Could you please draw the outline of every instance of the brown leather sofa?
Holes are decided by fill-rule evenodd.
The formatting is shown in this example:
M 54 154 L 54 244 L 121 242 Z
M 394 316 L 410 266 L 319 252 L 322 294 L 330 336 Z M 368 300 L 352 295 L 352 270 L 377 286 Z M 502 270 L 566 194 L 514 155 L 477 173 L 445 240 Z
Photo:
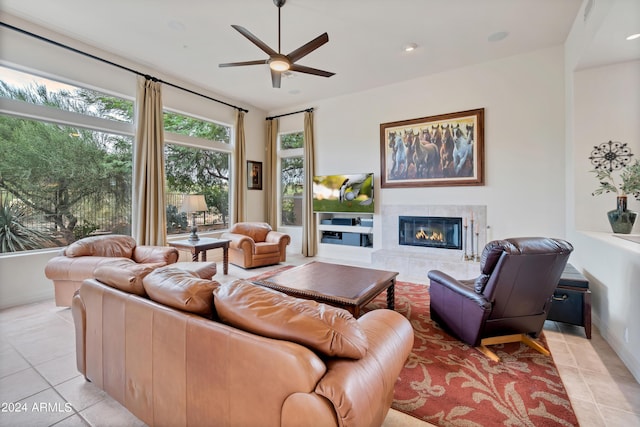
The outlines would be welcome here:
M 277 264 L 286 261 L 286 247 L 290 242 L 290 236 L 284 233 L 273 231 L 270 225 L 266 223 L 252 222 L 241 222 L 233 225 L 229 231 L 222 234 L 222 239 L 230 239 L 229 250 L 229 261 L 233 264 L 245 268 L 252 268 Z
M 85 378 L 114 398 L 147 425 L 196 426 L 341 426 L 348 427 L 381 426 L 392 403 L 394 385 L 412 347 L 413 331 L 409 321 L 398 313 L 385 309 L 373 310 L 356 319 L 346 311 L 307 300 L 301 300 L 239 280 L 225 285 L 199 278 L 172 265 L 154 270 L 142 280 L 145 296 L 133 294 L 127 282 L 115 280 L 106 268 L 97 268 L 96 279 L 87 279 L 74 297 L 72 309 L 76 332 L 77 366 Z
M 102 264 L 115 262 L 121 265 L 132 264 L 131 268 L 135 268 L 135 264 L 139 264 L 138 268 L 150 270 L 158 267 L 177 262 L 179 255 L 177 249 L 171 247 L 153 246 L 138 246 L 132 237 L 124 235 L 107 235 L 83 238 L 73 243 L 63 250 L 61 254 L 49 260 L 45 267 L 45 276 L 53 281 L 55 292 L 55 301 L 57 306 L 70 307 L 74 292 L 81 286 L 83 280 L 93 277 L 94 270 Z

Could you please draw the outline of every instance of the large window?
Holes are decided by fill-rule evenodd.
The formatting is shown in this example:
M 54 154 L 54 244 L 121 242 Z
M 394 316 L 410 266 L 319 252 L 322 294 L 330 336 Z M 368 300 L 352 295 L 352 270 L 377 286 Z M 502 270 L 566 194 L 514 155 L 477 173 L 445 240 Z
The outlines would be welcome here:
M 215 230 L 228 227 L 229 209 L 230 169 L 232 147 L 230 144 L 232 127 L 175 113 L 166 112 L 164 118 L 166 134 L 165 155 L 167 183 L 167 225 L 169 234 L 186 233 L 191 220 L 185 212 L 181 212 L 183 194 L 204 194 L 208 210 L 196 216 L 199 231 Z
M 65 246 L 83 237 L 102 234 L 131 234 L 132 154 L 134 129 L 133 120 L 134 104 L 131 100 L 21 72 L 0 66 L 0 94 L 3 112 L 0 116 L 0 253 L 14 252 Z M 197 218 L 203 231 L 228 227 L 232 127 L 173 112 L 164 112 L 168 234 L 188 232 L 186 213 L 180 212 L 183 194 L 204 194 L 209 209 Z
M 103 233 L 130 233 L 131 207 L 132 122 L 133 101 L 0 67 L 0 95 L 6 110 L 10 110 L 12 115 L 0 115 L 0 253 L 12 252 L 63 246 L 88 235 Z
M 294 133 L 284 133 L 279 135 L 280 142 L 279 147 L 280 169 L 280 198 L 281 216 L 280 221 L 282 226 L 302 226 L 302 214 L 304 183 L 304 171 L 303 158 L 304 136 L 303 132 L 296 132 Z

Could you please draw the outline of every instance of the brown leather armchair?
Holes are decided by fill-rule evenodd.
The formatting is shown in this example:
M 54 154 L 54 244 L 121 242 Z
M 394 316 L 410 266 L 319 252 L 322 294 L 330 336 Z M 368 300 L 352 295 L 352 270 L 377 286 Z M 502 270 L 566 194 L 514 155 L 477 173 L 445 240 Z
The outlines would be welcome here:
M 430 287 L 430 311 L 432 319 L 465 343 L 475 346 L 492 360 L 499 361 L 499 357 L 486 347 L 490 345 L 520 341 L 545 354 L 549 354 L 547 350 L 531 338 L 538 336 L 542 329 L 550 308 L 553 294 L 573 248 L 571 244 L 561 239 L 532 237 L 501 240 L 489 242 L 484 249 L 481 258 L 481 273 L 477 278 L 469 280 L 458 280 L 438 270 L 429 271 Z
M 124 235 L 105 235 L 89 237 L 76 241 L 63 250 L 62 254 L 49 260 L 45 268 L 45 276 L 53 281 L 55 290 L 55 301 L 57 306 L 70 307 L 73 295 L 85 279 L 93 278 L 95 269 L 100 266 L 111 263 L 130 264 L 134 266 L 155 268 L 177 262 L 179 255 L 177 249 L 171 247 L 155 246 L 138 246 L 132 237 Z
M 222 239 L 230 239 L 229 250 L 229 261 L 233 264 L 245 268 L 252 268 L 276 264 L 286 261 L 286 247 L 290 242 L 290 236 L 284 233 L 273 231 L 270 225 L 266 223 L 254 222 L 240 222 L 233 225 L 229 231 L 222 234 Z

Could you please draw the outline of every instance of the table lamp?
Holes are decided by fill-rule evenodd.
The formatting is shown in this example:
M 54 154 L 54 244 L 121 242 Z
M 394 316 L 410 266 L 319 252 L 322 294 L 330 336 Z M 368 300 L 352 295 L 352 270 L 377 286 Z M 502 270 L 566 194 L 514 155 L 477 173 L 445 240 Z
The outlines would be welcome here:
M 199 239 L 198 234 L 197 236 L 196 216 L 198 212 L 202 212 L 208 210 L 206 203 L 204 195 L 184 195 L 182 204 L 181 211 L 192 215 L 192 221 L 191 234 L 188 240 L 191 241 L 198 241 Z

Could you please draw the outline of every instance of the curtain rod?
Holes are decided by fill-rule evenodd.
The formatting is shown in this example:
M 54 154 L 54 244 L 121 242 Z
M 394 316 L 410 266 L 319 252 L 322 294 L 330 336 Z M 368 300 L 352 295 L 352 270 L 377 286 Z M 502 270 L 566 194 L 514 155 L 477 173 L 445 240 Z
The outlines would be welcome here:
M 265 120 L 273 120 L 273 119 L 282 117 L 286 116 L 300 113 L 305 112 L 312 112 L 315 110 L 312 108 L 308 108 L 308 109 L 296 111 L 295 112 L 287 113 L 279 115 L 268 117 L 265 118 Z
M 72 47 L 25 30 L 0 21 L 0 25 L 26 35 L 33 37 L 37 39 L 74 52 L 79 54 L 99 61 L 144 77 L 153 81 L 158 82 L 207 99 L 233 108 L 246 113 L 248 112 L 248 110 L 208 96 L 160 79 L 116 63 Z

